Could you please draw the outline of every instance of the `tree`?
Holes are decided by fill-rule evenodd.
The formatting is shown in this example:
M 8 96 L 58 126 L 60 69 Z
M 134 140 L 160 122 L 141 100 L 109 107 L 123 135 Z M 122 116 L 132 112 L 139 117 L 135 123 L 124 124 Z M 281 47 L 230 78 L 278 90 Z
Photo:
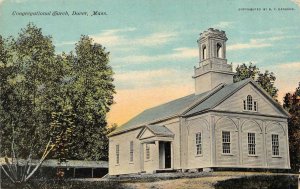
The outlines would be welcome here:
M 278 97 L 278 90 L 274 85 L 274 81 L 275 83 L 276 78 L 273 72 L 268 72 L 270 71 L 266 70 L 265 73 L 259 73 L 256 81 L 269 95 L 275 99 Z
M 255 80 L 256 76 L 260 73 L 258 68 L 250 62 L 249 66 L 247 66 L 244 62 L 242 65 L 238 65 L 236 69 L 236 74 L 234 76 L 234 82 L 238 82 L 245 79 L 249 78 L 253 78 L 251 79 Z
M 1 104 L 1 123 L 4 134 L 3 149 L 9 152 L 11 143 L 13 137 L 19 139 L 15 141 L 15 149 L 19 157 L 27 157 L 30 153 L 35 157 L 42 156 L 43 150 L 49 139 L 49 122 L 52 110 L 45 110 L 46 104 L 44 98 L 48 88 L 56 82 L 57 74 L 55 63 L 54 47 L 52 43 L 51 37 L 42 35 L 41 29 L 29 23 L 26 28 L 21 30 L 17 38 L 11 37 L 4 46 L 2 52 L 6 54 L 2 62 L 1 73 L 3 73 L 1 80 L 0 92 Z
M 110 107 L 113 103 L 113 94 L 115 93 L 112 76 L 113 72 L 109 64 L 109 53 L 105 51 L 105 48 L 98 44 L 93 43 L 92 39 L 87 36 L 82 36 L 76 45 L 75 50 L 75 55 L 72 54 L 68 57 L 71 62 L 71 80 L 69 90 L 71 97 L 71 101 L 75 118 L 75 123 L 76 125 L 74 143 L 70 153 L 72 158 L 77 159 L 86 159 L 95 160 L 108 158 L 108 146 L 106 114 L 110 109 Z
M 2 151 L 10 154 L 12 140 L 16 137 L 14 150 L 19 158 L 25 158 L 32 154 L 33 158 L 39 158 L 43 156 L 44 148 L 51 137 L 56 139 L 52 143 L 58 146 L 53 149 L 53 157 L 61 160 L 70 159 L 84 159 L 99 160 L 108 158 L 108 140 L 106 136 L 108 130 L 106 120 L 106 114 L 110 109 L 115 91 L 113 83 L 113 71 L 109 64 L 109 53 L 101 45 L 93 43 L 92 39 L 87 36 L 82 36 L 76 45 L 75 52 L 65 53 L 55 55 L 55 49 L 50 36 L 44 36 L 41 29 L 32 24 L 28 24 L 17 36 L 4 39 L 0 36 L 0 120 L 2 136 Z
M 236 69 L 236 73 L 234 77 L 234 82 L 236 82 L 249 78 L 251 78 L 257 82 L 270 96 L 276 100 L 276 99 L 278 95 L 278 90 L 274 85 L 276 78 L 273 72 L 269 72 L 267 69 L 264 73 L 261 73 L 258 67 L 250 62 L 249 66 L 247 66 L 244 62 L 242 65 L 238 65 Z
M 52 43 L 51 37 L 43 35 L 40 28 L 38 28 L 32 24 L 28 24 L 26 28 L 21 30 L 17 38 L 11 37 L 5 40 L 0 35 L 0 114 L 1 136 L 1 154 L 6 154 L 6 166 L 2 167 L 3 171 L 12 182 L 18 185 L 25 183 L 30 179 L 50 153 L 56 152 L 55 156 L 62 160 L 65 156 L 66 148 L 64 147 L 70 143 L 73 133 L 74 125 L 72 121 L 73 115 L 69 111 L 64 98 L 57 98 L 62 96 L 63 87 L 62 83 L 64 66 L 63 62 L 54 53 L 54 47 Z M 25 167 L 19 167 L 19 158 L 27 159 Z M 30 165 L 31 158 L 40 160 L 35 166 Z M 56 101 L 55 105 L 50 103 L 50 101 Z M 7 156 L 12 156 L 10 162 Z
M 289 135 L 289 139 L 290 159 L 291 167 L 294 171 L 298 171 L 300 167 L 300 81 L 299 84 L 294 93 L 287 93 L 284 98 L 284 103 L 283 105 L 285 109 L 289 112 L 291 116 L 288 121 Z

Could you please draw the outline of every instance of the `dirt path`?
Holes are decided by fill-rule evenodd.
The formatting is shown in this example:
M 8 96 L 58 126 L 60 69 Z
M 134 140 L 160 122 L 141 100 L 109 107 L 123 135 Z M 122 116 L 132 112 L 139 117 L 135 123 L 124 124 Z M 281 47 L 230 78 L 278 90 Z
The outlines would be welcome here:
M 209 177 L 193 178 L 189 178 L 170 180 L 158 181 L 154 182 L 134 183 L 127 183 L 123 185 L 131 189 L 200 189 L 214 189 L 213 185 L 219 181 L 220 181 L 232 178 L 237 178 L 237 176 L 218 176 L 216 177 Z

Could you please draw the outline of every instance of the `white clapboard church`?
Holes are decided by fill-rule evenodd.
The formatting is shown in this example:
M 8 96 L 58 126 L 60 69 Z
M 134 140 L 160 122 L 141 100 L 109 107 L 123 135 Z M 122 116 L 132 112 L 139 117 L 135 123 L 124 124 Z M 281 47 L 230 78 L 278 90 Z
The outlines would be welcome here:
M 280 169 L 289 169 L 288 127 L 287 123 L 288 113 L 253 80 L 249 79 L 234 83 L 232 65 L 227 63 L 226 54 L 226 44 L 227 38 L 225 32 L 211 28 L 201 33 L 198 41 L 200 61 L 199 66 L 194 68 L 195 93 L 189 95 L 146 110 L 115 130 L 109 137 L 109 175 L 115 175 L 137 173 L 153 173 L 162 171 L 181 170 L 210 170 L 216 168 L 247 168 Z

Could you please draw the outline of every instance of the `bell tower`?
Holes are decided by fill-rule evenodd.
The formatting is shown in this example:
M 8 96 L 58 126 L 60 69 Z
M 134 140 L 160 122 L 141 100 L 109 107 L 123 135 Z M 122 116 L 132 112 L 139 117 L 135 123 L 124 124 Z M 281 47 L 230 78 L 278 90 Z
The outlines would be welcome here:
M 199 67 L 194 67 L 194 74 L 193 78 L 195 79 L 195 94 L 199 94 L 211 90 L 218 85 L 222 83 L 229 84 L 233 83 L 233 77 L 234 73 L 232 71 L 232 64 L 227 64 L 226 53 L 226 44 L 227 38 L 225 32 L 217 29 L 210 28 L 199 35 L 201 37 L 197 40 L 199 48 Z

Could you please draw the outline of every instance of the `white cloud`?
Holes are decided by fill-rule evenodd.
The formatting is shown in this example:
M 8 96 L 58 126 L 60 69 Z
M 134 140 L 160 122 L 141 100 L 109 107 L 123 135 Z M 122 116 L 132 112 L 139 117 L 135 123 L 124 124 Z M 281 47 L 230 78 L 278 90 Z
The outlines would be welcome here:
M 177 33 L 173 32 L 154 32 L 147 35 L 135 36 L 130 33 L 136 31 L 136 28 L 124 28 L 122 29 L 116 29 L 102 30 L 100 33 L 91 35 L 90 36 L 95 42 L 101 44 L 106 47 L 109 51 L 113 52 L 111 55 L 111 59 L 113 63 L 120 62 L 137 63 L 141 63 L 154 61 L 165 60 L 173 60 L 176 58 L 183 59 L 181 58 L 192 57 L 197 56 L 197 50 L 195 49 L 182 48 L 174 49 L 174 53 L 170 54 L 160 55 L 141 55 L 137 53 L 145 47 L 152 47 L 157 48 L 157 46 L 161 46 L 170 42 L 177 39 Z M 54 45 L 59 46 L 73 45 L 77 42 L 73 41 L 63 41 Z
M 122 33 L 131 32 L 136 30 L 136 28 L 126 28 L 122 29 L 116 29 L 104 30 L 100 33 L 98 34 L 94 34 L 90 36 L 94 39 L 94 41 L 97 43 L 103 44 L 107 46 L 114 46 L 122 44 L 126 42 L 126 40 Z
M 124 37 L 123 33 L 131 32 L 136 30 L 136 28 L 125 28 L 123 29 L 117 29 L 103 30 L 101 33 L 97 34 L 90 35 L 91 38 L 93 38 L 94 42 L 102 44 L 109 47 L 116 46 L 123 44 L 123 45 L 127 43 L 126 42 L 130 41 Z M 75 41 L 63 41 L 63 42 L 55 44 L 56 46 L 73 45 L 77 42 Z
M 131 43 L 132 43 L 132 40 L 128 39 L 124 34 L 125 33 L 131 32 L 136 30 L 136 28 L 126 28 L 122 29 L 115 29 L 103 30 L 101 33 L 97 34 L 90 35 L 91 38 L 93 38 L 94 42 L 102 44 L 105 46 L 110 47 L 110 48 L 116 46 L 126 46 Z M 57 46 L 72 45 L 76 43 L 75 41 L 64 41 L 60 43 L 55 44 Z
M 159 33 L 154 33 L 148 36 L 147 36 L 133 40 L 131 43 L 132 45 L 153 46 L 157 45 L 164 44 L 172 40 L 177 36 L 176 33 L 170 32 L 157 32 Z
M 110 34 L 124 32 L 129 32 L 137 30 L 135 29 L 137 28 L 130 27 L 129 28 L 117 29 L 115 29 L 103 30 L 103 33 Z
M 276 36 L 263 38 L 259 38 L 249 39 L 251 40 L 247 43 L 238 43 L 230 45 L 227 48 L 227 50 L 239 50 L 243 49 L 258 48 L 262 48 L 266 47 L 273 46 L 273 42 L 282 40 L 287 39 L 289 39 L 300 38 L 300 36 L 299 35 L 295 35 L 287 36 L 280 35 Z
M 299 6 L 300 8 L 300 0 L 292 0 L 292 2 L 293 2 Z
M 196 48 L 192 48 L 183 47 L 181 48 L 177 48 L 172 50 L 176 51 L 172 54 L 170 55 L 176 58 L 194 58 L 199 56 L 198 51 L 200 51 Z
M 153 56 L 147 55 L 133 55 L 125 57 L 121 57 L 113 59 L 112 60 L 112 61 L 117 62 L 129 63 L 132 64 L 149 62 L 166 61 L 170 61 L 175 60 L 193 58 L 198 57 L 198 49 L 196 48 L 191 48 L 181 47 L 183 48 L 179 48 L 173 49 L 173 52 L 169 54 L 151 55 Z
M 279 34 L 283 34 L 283 32 L 281 31 L 276 30 L 272 29 L 270 29 L 268 30 L 256 32 L 249 32 L 250 34 L 261 35 L 269 35 L 272 34 L 270 35 Z
M 273 28 L 271 28 L 267 29 L 269 30 L 257 31 L 253 32 L 251 31 L 247 31 L 247 33 L 257 35 L 285 35 L 285 34 L 297 29 L 298 28 L 294 26 L 290 26 L 290 27 Z
M 176 69 L 162 68 L 161 69 L 151 70 L 143 70 L 135 71 L 119 72 L 121 73 L 116 72 L 114 78 L 115 78 L 116 86 L 117 89 L 130 89 L 147 88 L 157 86 L 165 86 L 176 85 L 179 83 L 182 85 L 184 85 L 192 83 L 192 80 L 190 71 L 184 71 Z
M 288 69 L 292 69 L 297 70 L 297 68 L 300 73 L 300 62 L 287 62 L 289 63 L 284 63 L 277 66 L 277 67 L 283 69 L 281 68 Z
M 119 46 L 117 47 L 124 46 L 154 46 L 164 44 L 170 41 L 174 40 L 177 35 L 176 33 L 172 32 L 157 32 L 150 34 L 146 36 L 131 38 L 123 34 L 125 33 L 134 31 L 137 29 L 133 28 L 126 28 L 124 29 L 119 29 L 105 30 L 98 34 L 91 35 L 95 42 L 100 43 L 106 46 L 110 47 Z
M 2 2 L 3 3 L 5 1 L 10 1 L 12 3 L 23 3 L 29 1 L 27 0 L 0 0 L 0 6 Z M 44 0 L 44 1 L 45 1 L 46 0 Z
M 75 45 L 76 41 L 64 41 L 60 43 L 56 43 L 53 45 L 57 46 L 61 46 L 70 45 Z
M 29 0 L 12 0 L 12 2 L 19 3 L 27 2 Z
M 147 71 L 149 70 L 143 71 L 132 71 L 121 73 L 116 73 L 115 78 L 117 82 L 133 82 L 131 81 L 139 82 L 143 82 L 146 80 L 150 80 L 154 79 L 167 77 L 172 75 L 173 73 L 174 75 L 175 70 L 165 69 L 161 69 L 159 70 L 153 70 Z
M 267 42 L 264 42 L 260 40 L 255 39 L 251 39 L 249 43 L 239 43 L 231 45 L 230 44 L 227 48 L 227 50 L 231 51 L 229 50 L 237 50 L 246 49 L 257 48 L 261 48 L 265 47 L 272 46 L 272 44 Z
M 212 26 L 214 28 L 218 29 L 222 29 L 231 28 L 232 27 L 234 22 L 222 21 L 218 23 L 217 24 Z

